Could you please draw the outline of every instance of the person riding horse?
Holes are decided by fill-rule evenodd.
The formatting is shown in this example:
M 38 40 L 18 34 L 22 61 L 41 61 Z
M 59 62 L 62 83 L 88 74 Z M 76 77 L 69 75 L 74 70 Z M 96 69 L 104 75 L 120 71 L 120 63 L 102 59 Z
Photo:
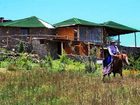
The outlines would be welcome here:
M 103 61 L 103 74 L 106 75 L 110 73 L 111 71 L 111 65 L 113 61 L 113 59 L 116 55 L 120 53 L 118 47 L 116 46 L 116 42 L 115 41 L 111 41 L 110 44 L 111 45 L 107 47 L 109 54 Z

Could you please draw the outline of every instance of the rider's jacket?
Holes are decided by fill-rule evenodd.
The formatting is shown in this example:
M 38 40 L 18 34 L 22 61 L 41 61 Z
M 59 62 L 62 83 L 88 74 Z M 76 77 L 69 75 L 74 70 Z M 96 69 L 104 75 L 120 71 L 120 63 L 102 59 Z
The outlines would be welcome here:
M 114 45 L 111 45 L 107 47 L 110 55 L 112 56 L 118 53 L 119 53 L 118 47 Z

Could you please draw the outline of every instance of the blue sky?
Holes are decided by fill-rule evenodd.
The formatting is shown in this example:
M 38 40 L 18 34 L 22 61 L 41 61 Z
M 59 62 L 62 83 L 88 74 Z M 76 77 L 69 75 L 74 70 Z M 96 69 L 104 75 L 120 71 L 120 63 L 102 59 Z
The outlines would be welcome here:
M 139 3 L 140 5 L 140 0 L 0 0 L 0 8 L 1 12 L 0 15 L 1 17 L 5 17 L 7 19 L 11 19 L 13 20 L 20 19 L 32 16 L 36 16 L 52 24 L 65 20 L 70 18 L 75 17 L 91 21 L 96 23 L 100 23 L 111 20 L 137 29 L 140 29 L 140 8 Z M 132 34 L 128 35 L 122 35 L 121 38 L 121 44 L 127 46 L 134 46 L 134 36 L 135 35 Z M 137 45 L 140 46 L 140 40 L 139 42 L 140 37 L 140 33 L 137 33 Z

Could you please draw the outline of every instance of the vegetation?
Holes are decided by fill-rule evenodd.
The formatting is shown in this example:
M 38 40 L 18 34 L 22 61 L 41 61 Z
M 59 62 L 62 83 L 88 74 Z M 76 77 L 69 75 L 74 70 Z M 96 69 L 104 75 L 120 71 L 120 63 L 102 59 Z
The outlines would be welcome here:
M 2 71 L 0 74 L 0 83 L 1 81 L 0 90 L 0 94 L 1 92 L 0 99 L 1 105 L 26 105 L 24 104 L 33 105 L 103 105 L 137 105 L 140 101 L 140 87 L 139 78 L 133 78 L 127 77 L 126 76 L 124 80 L 120 80 L 122 79 L 118 77 L 116 78 L 112 78 L 105 83 L 102 82 L 101 79 L 100 71 L 96 71 L 95 73 L 100 75 L 96 76 L 94 75 L 96 74 L 87 73 L 87 74 L 79 72 L 63 71 L 65 72 L 50 72 L 45 69 L 35 69 L 32 71 L 14 71 L 3 73 Z
M 131 55 L 129 57 L 130 66 L 126 67 L 129 69 L 138 70 L 140 70 L 140 57 L 136 57 L 136 58 Z
M 91 65 L 96 66 L 96 70 L 93 72 L 85 72 L 90 67 L 88 63 L 83 63 L 75 61 L 70 59 L 65 55 L 60 55 L 60 59 L 54 60 L 49 56 L 48 56 L 41 60 L 35 59 L 31 55 L 22 52 L 19 56 L 15 57 L 9 57 L 0 62 L 0 100 L 0 105 L 138 105 L 140 102 L 140 79 L 139 77 L 140 71 L 138 71 L 133 74 L 128 70 L 123 71 L 124 77 L 123 81 L 118 75 L 116 78 L 111 77 L 111 79 L 106 78 L 106 83 L 101 82 L 102 74 L 102 65 Z M 138 63 L 139 65 L 139 59 L 137 59 L 137 63 L 133 64 L 136 59 L 130 58 L 131 65 L 128 69 L 139 69 L 138 66 L 134 66 Z M 8 68 L 7 69 L 2 68 Z
M 20 42 L 19 46 L 18 47 L 18 51 L 19 53 L 23 53 L 25 49 L 24 47 L 25 47 L 23 42 Z

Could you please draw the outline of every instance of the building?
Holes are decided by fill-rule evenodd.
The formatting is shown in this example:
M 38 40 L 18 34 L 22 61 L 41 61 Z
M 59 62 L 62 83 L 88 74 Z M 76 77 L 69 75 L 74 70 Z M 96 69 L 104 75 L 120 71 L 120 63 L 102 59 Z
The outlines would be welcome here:
M 88 21 L 76 18 L 72 18 L 58 23 L 53 25 L 56 27 L 56 35 L 64 37 L 66 41 L 63 43 L 63 48 L 67 55 L 68 54 L 74 54 L 83 56 L 87 56 L 90 55 L 91 49 L 94 47 L 96 51 L 96 54 L 97 58 L 101 58 L 101 53 L 100 49 L 102 48 L 103 40 L 103 28 L 98 24 Z
M 30 17 L 13 21 L 5 22 L 0 23 L 0 46 L 3 47 L 10 49 L 16 48 L 14 49 L 16 49 L 20 42 L 22 42 L 26 45 L 28 45 L 32 44 L 33 50 L 33 51 L 37 53 L 41 56 L 43 56 L 47 54 L 49 52 L 51 52 L 51 54 L 55 54 L 57 53 L 57 49 L 56 49 L 57 43 L 52 41 L 52 39 L 55 39 L 54 27 L 52 25 L 45 21 L 34 16 L 33 16 L 31 17 Z M 56 50 L 54 50 L 55 47 Z
M 106 50 L 104 49 L 108 43 L 107 37 L 110 36 L 114 36 L 118 35 L 118 42 L 120 42 L 119 35 L 134 32 L 134 33 L 139 32 L 139 30 L 111 21 L 110 21 L 100 24 L 95 23 L 81 19 L 76 18 L 72 18 L 52 25 L 45 21 L 34 16 L 26 18 L 12 21 L 7 21 L 3 19 L 5 18 L 0 18 L 0 47 L 4 47 L 10 49 L 16 49 L 19 45 L 19 43 L 23 42 L 27 47 L 32 45 L 32 51 L 38 54 L 42 57 L 43 57 L 49 54 L 55 58 L 56 58 L 64 52 L 69 55 L 75 55 L 84 56 L 95 55 L 96 59 L 100 59 L 104 58 L 104 57 Z

